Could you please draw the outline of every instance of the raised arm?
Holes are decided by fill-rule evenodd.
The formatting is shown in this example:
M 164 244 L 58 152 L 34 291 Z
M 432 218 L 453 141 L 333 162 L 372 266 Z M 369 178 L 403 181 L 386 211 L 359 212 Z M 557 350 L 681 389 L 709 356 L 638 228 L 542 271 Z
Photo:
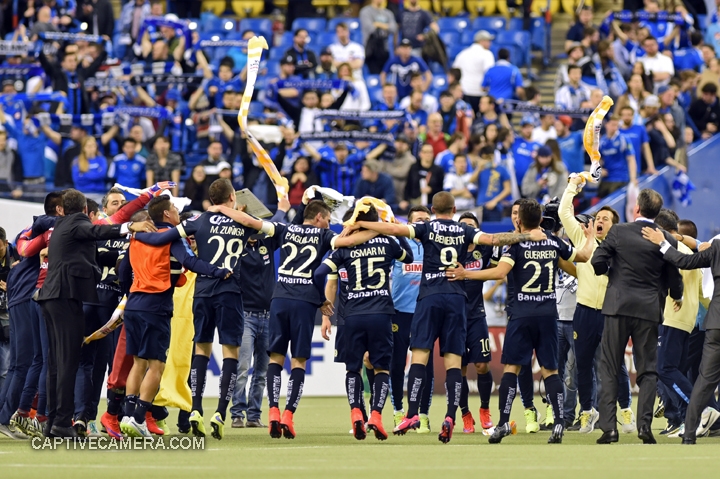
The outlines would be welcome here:
M 405 225 L 394 223 L 368 222 L 364 221 L 360 221 L 355 224 L 355 229 L 362 228 L 381 234 L 396 236 L 401 236 L 409 238 L 413 237 L 412 229 Z
M 333 240 L 333 249 L 356 246 L 364 243 L 377 236 L 379 234 L 376 232 L 368 230 L 364 231 L 358 231 L 353 234 L 345 236 L 336 236 Z
M 584 235 L 579 223 L 575 218 L 574 212 L 573 201 L 574 197 L 579 193 L 579 186 L 584 180 L 580 177 L 569 178 L 568 184 L 561 198 L 558 213 L 560 220 L 570 240 L 576 245 L 580 245 L 583 241 Z
M 539 228 L 528 233 L 505 233 L 491 234 L 481 233 L 477 235 L 474 242 L 479 245 L 497 246 L 501 246 L 514 244 L 527 241 L 541 241 L 548 238 Z
M 582 225 L 582 229 L 586 240 L 581 248 L 575 250 L 575 262 L 583 263 L 589 261 L 593 254 L 593 248 L 595 241 L 596 234 L 595 233 L 594 222 L 591 220 L 588 225 L 589 226 Z
M 182 234 L 184 231 L 180 231 L 179 227 L 175 227 L 159 233 L 135 233 L 134 238 L 140 242 L 154 246 L 159 246 L 169 244 L 181 238 L 187 236 Z
M 178 239 L 171 243 L 170 252 L 185 268 L 198 274 L 218 278 L 226 279 L 232 274 L 231 270 L 218 268 L 194 255 L 190 249 L 189 245 L 184 240 Z
M 241 211 L 235 210 L 223 205 L 214 205 L 207 210 L 211 212 L 218 212 L 245 226 L 262 232 L 270 236 L 272 236 L 274 232 L 274 225 L 271 223 L 265 222 L 249 215 Z

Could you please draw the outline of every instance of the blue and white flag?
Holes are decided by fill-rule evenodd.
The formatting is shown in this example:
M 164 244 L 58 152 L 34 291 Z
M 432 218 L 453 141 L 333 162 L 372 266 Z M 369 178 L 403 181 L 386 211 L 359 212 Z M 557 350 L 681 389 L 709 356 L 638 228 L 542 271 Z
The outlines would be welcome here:
M 690 195 L 690 192 L 697 189 L 690 179 L 687 174 L 680 171 L 678 171 L 672 184 L 672 192 L 675 199 L 683 206 L 688 206 L 692 203 Z

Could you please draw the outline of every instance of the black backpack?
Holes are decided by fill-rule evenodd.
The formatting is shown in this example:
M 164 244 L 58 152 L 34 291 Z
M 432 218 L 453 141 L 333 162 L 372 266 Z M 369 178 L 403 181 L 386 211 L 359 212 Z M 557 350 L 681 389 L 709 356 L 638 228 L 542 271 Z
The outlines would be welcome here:
M 388 47 L 388 35 L 387 31 L 381 29 L 377 29 L 371 33 L 366 44 L 365 49 L 366 58 L 365 63 L 367 66 L 370 73 L 375 75 L 379 74 L 390 57 Z

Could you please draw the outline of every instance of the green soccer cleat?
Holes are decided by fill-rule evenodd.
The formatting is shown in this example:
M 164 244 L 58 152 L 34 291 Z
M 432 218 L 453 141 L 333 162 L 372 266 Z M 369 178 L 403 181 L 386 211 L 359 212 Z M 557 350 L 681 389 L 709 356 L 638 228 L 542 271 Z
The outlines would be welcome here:
M 206 433 L 203 418 L 198 411 L 192 411 L 189 420 L 191 427 L 193 435 L 197 437 L 205 437 Z
M 546 431 L 550 431 L 554 430 L 554 413 L 552 407 L 552 405 L 548 403 L 546 406 L 546 415 L 544 420 L 540 427 L 541 430 Z
M 531 407 L 533 408 L 525 409 L 524 413 L 526 424 L 526 433 L 536 433 L 540 431 L 540 426 L 538 420 L 538 413 L 535 407 Z
M 161 419 L 163 420 L 156 420 L 155 422 L 157 427 L 164 431 L 164 434 L 169 435 L 170 433 L 169 427 L 165 419 Z
M 430 422 L 429 417 L 427 414 L 419 414 L 419 417 L 420 425 L 417 430 L 417 433 L 422 434 L 427 434 L 431 432 Z
M 394 414 L 394 426 L 397 427 L 402 421 L 406 413 L 402 410 L 399 411 L 395 411 Z
M 212 430 L 211 435 L 214 438 L 220 440 L 223 438 L 224 432 L 224 421 L 220 413 L 216 412 L 211 419 L 210 422 Z

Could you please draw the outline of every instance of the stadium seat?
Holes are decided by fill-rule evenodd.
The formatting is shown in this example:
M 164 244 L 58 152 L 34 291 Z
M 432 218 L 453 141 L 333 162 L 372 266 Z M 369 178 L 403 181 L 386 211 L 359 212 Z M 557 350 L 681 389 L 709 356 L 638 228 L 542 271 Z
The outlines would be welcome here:
M 372 88 L 383 87 L 380 83 L 380 79 L 379 75 L 366 75 L 365 77 L 365 81 L 368 88 L 368 89 Z
M 362 36 L 362 32 L 359 28 L 355 30 L 351 30 L 350 33 L 350 37 L 351 41 L 358 43 L 361 45 L 365 45 L 364 44 Z
M 329 33 L 330 31 L 334 32 L 338 23 L 345 23 L 351 31 L 355 30 L 360 29 L 359 19 L 354 17 L 335 17 L 327 21 L 326 29 Z
M 469 13 L 473 18 L 477 16 L 485 16 L 494 14 L 497 10 L 497 6 L 498 0 L 466 0 L 466 6 Z
M 441 13 L 440 0 L 419 0 L 418 5 L 420 8 L 429 12 Z
M 562 0 L 562 4 L 563 10 L 567 13 L 574 14 L 579 6 L 582 0 Z M 593 6 L 593 0 L 587 0 L 582 3 L 585 5 L 591 7 Z
M 448 17 L 454 17 L 464 10 L 464 0 L 440 0 L 440 13 Z
M 223 18 L 222 21 L 223 30 L 227 33 L 236 31 L 238 23 L 235 20 L 227 18 Z
M 497 35 L 493 46 L 505 47 L 511 50 L 511 56 L 515 59 L 511 62 L 519 66 L 524 65 L 530 66 L 530 33 L 526 31 L 501 31 Z M 512 54 L 514 50 L 515 55 Z
M 447 77 L 443 74 L 439 74 L 434 76 L 429 90 L 432 95 L 437 96 L 442 92 L 448 88 Z
M 279 62 L 284 56 L 286 50 L 278 47 L 270 49 L 268 57 L 268 60 L 273 61 Z
M 231 6 L 236 15 L 242 18 L 253 17 L 261 15 L 264 9 L 264 0 L 234 0 L 231 2 Z
M 293 43 L 293 36 L 294 36 L 292 32 L 285 32 L 282 37 L 280 42 L 275 48 L 283 49 L 281 50 L 284 51 L 292 47 Z
M 317 33 L 311 37 L 310 49 L 319 55 L 319 53 L 323 48 L 327 47 L 336 41 L 336 36 L 334 32 L 320 32 L 322 33 Z
M 460 52 L 466 48 L 466 45 L 456 44 L 454 45 L 449 45 L 446 49 L 448 60 L 449 65 L 450 65 L 454 62 L 455 58 Z
M 121 33 L 115 33 L 112 40 L 113 47 L 114 53 L 115 58 L 123 59 L 127 51 L 128 45 L 122 45 L 120 42 Z
M 460 36 L 458 32 L 448 31 L 444 31 L 439 34 L 440 38 L 446 46 L 449 45 L 455 44 L 460 41 Z
M 218 17 L 223 15 L 225 11 L 226 4 L 225 0 L 203 0 L 201 6 L 202 12 L 211 12 Z
M 268 61 L 266 65 L 266 72 L 267 70 L 266 76 L 269 78 L 273 78 L 278 76 L 280 71 L 280 66 L 279 62 L 272 61 Z
M 474 31 L 481 30 L 489 30 L 500 31 L 506 29 L 506 19 L 502 17 L 477 17 L 472 23 L 472 28 Z
M 548 4 L 547 0 L 542 2 L 533 2 L 531 9 L 532 14 L 540 15 L 543 14 L 544 10 L 548 10 Z M 560 0 L 550 0 L 550 4 L 549 9 L 552 14 L 557 13 L 560 9 Z
M 264 107 L 261 103 L 257 102 L 251 102 L 249 106 L 249 112 L 248 110 L 249 117 L 257 117 L 262 115 L 264 111 Z
M 437 20 L 438 25 L 441 31 L 449 31 L 460 32 L 466 28 L 468 28 L 470 24 L 466 18 L 456 17 L 442 17 Z
M 239 24 L 239 29 L 241 32 L 247 30 L 251 30 L 257 34 L 261 33 L 266 35 L 272 32 L 272 20 L 265 18 L 243 18 Z
M 320 32 L 324 31 L 327 23 L 326 19 L 322 18 L 298 18 L 293 21 L 292 28 L 293 32 L 294 31 L 300 28 L 306 29 L 309 32 Z
M 220 18 L 213 13 L 209 12 L 203 12 L 200 19 L 199 28 L 200 33 L 210 33 L 223 32 L 223 19 Z

